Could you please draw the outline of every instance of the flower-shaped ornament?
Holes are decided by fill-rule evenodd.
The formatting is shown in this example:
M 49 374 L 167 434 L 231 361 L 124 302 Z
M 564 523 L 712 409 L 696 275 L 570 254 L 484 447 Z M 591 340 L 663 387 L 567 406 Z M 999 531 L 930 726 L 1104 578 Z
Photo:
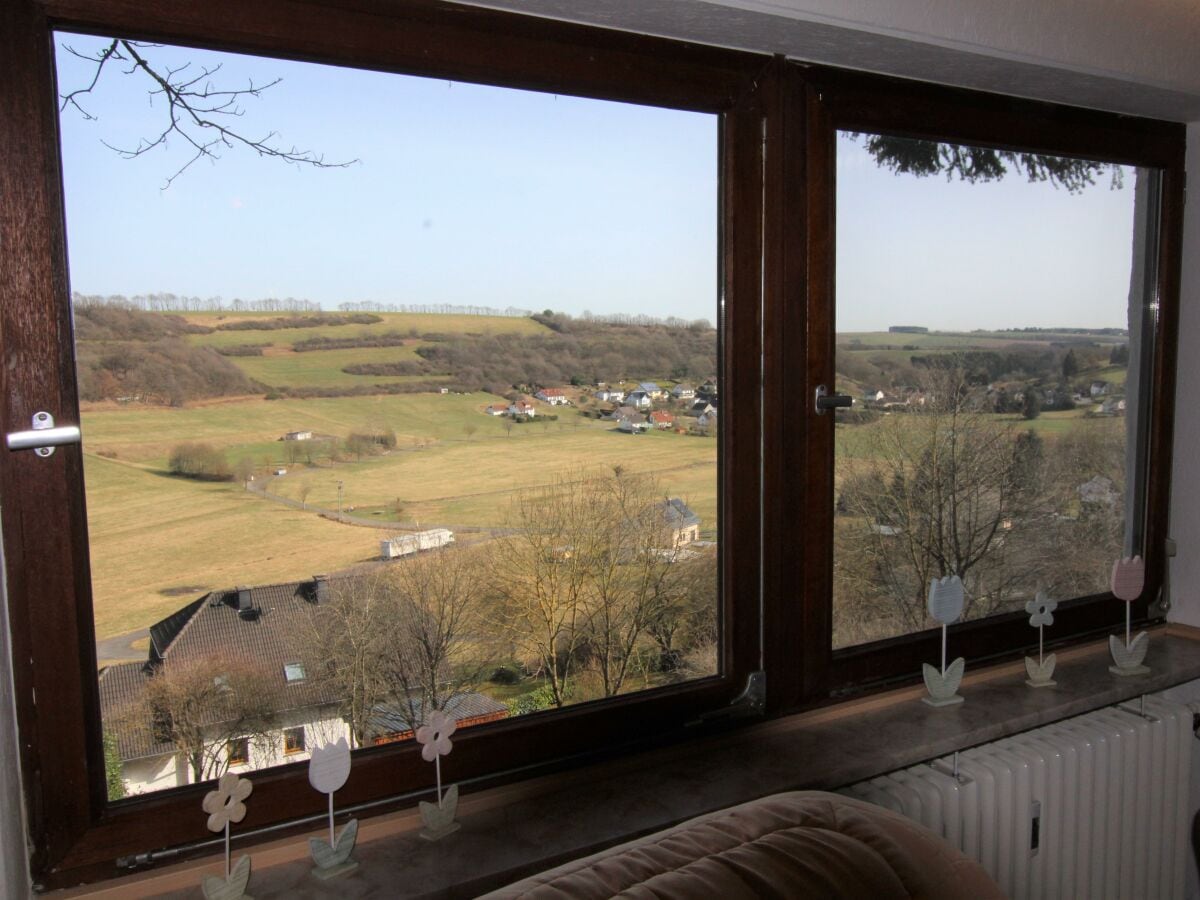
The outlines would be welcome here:
M 455 731 L 458 722 L 441 711 L 434 711 L 430 715 L 426 723 L 417 729 L 415 736 L 418 743 L 423 744 L 421 754 L 425 761 L 432 761 L 436 758 L 450 753 L 452 748 L 450 737 Z
M 314 789 L 327 794 L 332 794 L 344 785 L 349 775 L 351 764 L 351 755 L 347 740 L 344 736 L 337 741 L 314 749 L 311 753 L 308 774 L 309 780 Z
M 938 622 L 944 625 L 952 624 L 962 615 L 964 604 L 964 595 L 962 582 L 957 574 L 937 579 L 931 579 L 928 600 L 928 610 L 931 616 Z
M 1115 562 L 1112 573 L 1111 589 L 1114 596 L 1123 601 L 1130 602 L 1135 600 L 1141 595 L 1144 586 L 1145 570 L 1144 560 L 1139 556 L 1128 558 L 1122 558 Z
M 1026 612 L 1030 614 L 1030 623 L 1031 627 L 1051 626 L 1054 620 L 1053 614 L 1057 607 L 1057 600 L 1047 598 L 1044 592 L 1038 592 L 1034 600 L 1028 601 L 1025 605 Z
M 243 801 L 250 796 L 253 786 L 249 780 L 240 778 L 234 773 L 226 772 L 220 779 L 216 790 L 209 792 L 205 797 L 202 804 L 203 811 L 210 814 L 206 824 L 210 831 L 219 832 L 230 823 L 238 823 L 245 817 L 247 809 Z

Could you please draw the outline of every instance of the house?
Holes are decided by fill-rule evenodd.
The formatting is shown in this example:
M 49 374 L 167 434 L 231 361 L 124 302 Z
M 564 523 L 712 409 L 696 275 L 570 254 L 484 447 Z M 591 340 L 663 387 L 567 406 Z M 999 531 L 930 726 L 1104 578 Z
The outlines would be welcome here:
M 655 428 L 659 430 L 668 430 L 674 425 L 674 416 L 670 413 L 664 410 L 655 410 L 648 414 L 647 421 Z
M 313 439 L 313 432 L 305 430 L 307 431 L 295 431 L 286 433 L 281 440 L 288 441 L 303 441 Z
M 879 389 L 869 389 L 864 392 L 862 399 L 866 402 L 874 402 L 878 403 L 882 402 L 886 399 L 886 395 L 884 391 Z
M 699 386 L 696 393 L 697 397 L 705 398 L 711 401 L 715 399 L 718 395 L 718 387 L 715 379 L 709 379 Z
M 668 398 L 667 392 L 654 382 L 642 382 L 638 384 L 635 392 L 644 392 L 652 400 L 659 400 Z
M 652 405 L 652 398 L 650 394 L 643 390 L 639 389 L 631 392 L 626 399 L 626 403 L 639 409 L 649 409 Z
M 519 416 L 532 417 L 536 416 L 536 409 L 533 403 L 528 400 L 516 400 L 508 408 L 508 413 L 514 416 Z
M 671 391 L 671 396 L 676 400 L 688 400 L 693 399 L 696 395 L 696 390 L 692 386 L 682 383 L 678 383 Z
M 1105 396 L 1109 393 L 1110 386 L 1109 382 L 1101 380 L 1092 381 L 1089 387 L 1089 395 L 1093 398 Z
M 692 415 L 699 416 L 708 413 L 714 412 L 716 408 L 714 404 L 708 400 L 704 399 L 697 399 L 691 408 L 690 412 Z
M 1113 416 L 1121 416 L 1125 414 L 1126 408 L 1126 399 L 1118 397 L 1108 397 L 1100 405 L 1098 412 L 1100 415 Z
M 617 426 L 619 430 L 627 433 L 636 434 L 644 433 L 649 430 L 650 426 L 642 417 L 639 413 L 632 416 L 622 416 L 617 419 Z
M 569 402 L 564 390 L 560 388 L 543 388 L 535 393 L 534 397 L 552 406 L 567 405 Z
M 625 391 L 618 389 L 603 388 L 595 392 L 594 398 L 602 402 L 620 402 L 624 400 L 625 396 Z
M 703 413 L 697 418 L 696 424 L 698 428 L 705 430 L 715 427 L 717 423 L 718 413 L 717 409 L 711 409 Z
M 484 411 L 486 415 L 493 416 L 503 416 L 509 413 L 509 404 L 505 403 L 496 403 L 487 406 Z
M 622 406 L 616 408 L 605 417 L 610 420 L 618 421 L 624 418 L 641 420 L 642 416 L 637 409 L 631 406 Z
M 699 539 L 699 528 L 701 520 L 682 499 L 676 497 L 665 500 L 658 504 L 663 519 L 670 531 L 672 548 L 678 548 L 691 543 Z
M 312 748 L 351 735 L 339 711 L 342 699 L 328 681 L 309 679 L 291 638 L 303 629 L 314 606 L 328 600 L 330 589 L 343 580 L 319 575 L 307 581 L 216 591 L 203 595 L 150 627 L 148 660 L 107 666 L 98 674 L 101 709 L 106 729 L 114 738 L 126 793 L 134 795 L 196 782 L 192 767 L 176 745 L 144 717 L 143 697 L 150 679 L 165 668 L 184 668 L 209 661 L 218 648 L 232 659 L 253 661 L 255 677 L 267 677 L 264 687 L 276 701 L 273 723 L 252 738 L 230 738 L 230 732 L 217 718 L 205 725 L 212 736 L 204 751 L 205 760 L 217 770 L 246 772 L 307 759 Z M 462 728 L 506 717 L 507 707 L 481 694 L 467 693 L 451 699 L 444 709 Z M 404 710 L 421 709 L 419 701 L 393 700 L 376 708 L 374 743 L 402 740 L 412 734 Z

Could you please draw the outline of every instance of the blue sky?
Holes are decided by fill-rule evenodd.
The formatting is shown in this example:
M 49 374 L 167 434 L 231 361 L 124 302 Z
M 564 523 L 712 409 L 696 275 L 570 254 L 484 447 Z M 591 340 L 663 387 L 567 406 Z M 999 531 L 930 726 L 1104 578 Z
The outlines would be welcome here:
M 717 282 L 717 120 L 709 115 L 194 50 L 163 48 L 145 51 L 157 65 L 223 65 L 216 81 L 225 87 L 282 78 L 282 83 L 245 103 L 240 129 L 253 136 L 278 131 L 280 145 L 318 151 L 329 161 L 360 160 L 348 168 L 317 170 L 259 158 L 246 149 L 228 150 L 218 162 L 199 161 L 164 191 L 162 185 L 189 157 L 179 141 L 134 160 L 124 160 L 100 142 L 127 148 L 162 129 L 162 102 L 150 103 L 144 79 L 107 70 L 96 92 L 82 100 L 97 122 L 68 109 L 61 117 L 72 288 L 89 294 L 171 293 L 249 299 L 293 296 L 333 307 L 344 301 L 461 304 L 716 319 Z M 971 185 L 896 175 L 879 169 L 860 147 L 839 143 L 838 328 L 842 331 L 883 329 L 894 323 L 960 329 L 1031 325 L 1124 326 L 1128 288 L 1133 176 L 1116 192 L 1103 182 L 1077 196 L 1013 176 L 1000 183 Z M 94 67 L 59 50 L 60 90 L 87 84 Z M 58 42 L 86 52 L 104 46 L 100 39 L 62 34 Z

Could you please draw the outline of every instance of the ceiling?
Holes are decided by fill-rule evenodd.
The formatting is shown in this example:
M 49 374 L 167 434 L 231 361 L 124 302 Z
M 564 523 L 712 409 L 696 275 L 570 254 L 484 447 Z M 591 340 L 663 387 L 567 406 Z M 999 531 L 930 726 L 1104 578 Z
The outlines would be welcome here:
M 876 0 L 481 0 L 480 5 L 730 47 L 783 54 L 798 59 L 1177 121 L 1200 121 L 1200 2 L 1185 0 L 894 0 L 882 4 Z

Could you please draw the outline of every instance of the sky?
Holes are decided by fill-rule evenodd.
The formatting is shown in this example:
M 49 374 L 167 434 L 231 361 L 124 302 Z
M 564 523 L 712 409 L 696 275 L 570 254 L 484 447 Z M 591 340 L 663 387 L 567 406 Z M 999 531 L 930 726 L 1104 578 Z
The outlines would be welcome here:
M 317 151 L 328 161 L 356 161 L 345 169 L 291 166 L 238 147 L 193 165 L 164 190 L 163 184 L 190 156 L 180 140 L 130 161 L 103 145 L 129 148 L 161 131 L 165 105 L 148 97 L 146 79 L 110 68 L 82 102 L 95 121 L 69 108 L 60 115 L 72 289 L 89 294 L 169 293 L 226 298 L 296 297 L 334 308 L 341 302 L 472 305 L 717 319 L 718 121 L 713 115 L 179 48 L 145 50 L 158 66 L 222 66 L 212 82 L 225 89 L 282 78 L 281 84 L 243 102 L 239 129 L 253 137 L 276 131 L 279 145 Z M 997 183 L 973 185 L 896 175 L 878 167 L 860 147 L 843 138 L 838 145 L 837 330 L 879 330 L 897 324 L 953 329 L 1052 326 L 1121 327 L 1126 322 L 1134 177 L 1126 176 L 1124 190 L 1110 190 L 1106 179 L 1079 195 L 1014 176 Z M 107 42 L 63 33 L 58 40 L 59 91 L 88 84 L 95 66 L 64 51 L 94 52 Z

